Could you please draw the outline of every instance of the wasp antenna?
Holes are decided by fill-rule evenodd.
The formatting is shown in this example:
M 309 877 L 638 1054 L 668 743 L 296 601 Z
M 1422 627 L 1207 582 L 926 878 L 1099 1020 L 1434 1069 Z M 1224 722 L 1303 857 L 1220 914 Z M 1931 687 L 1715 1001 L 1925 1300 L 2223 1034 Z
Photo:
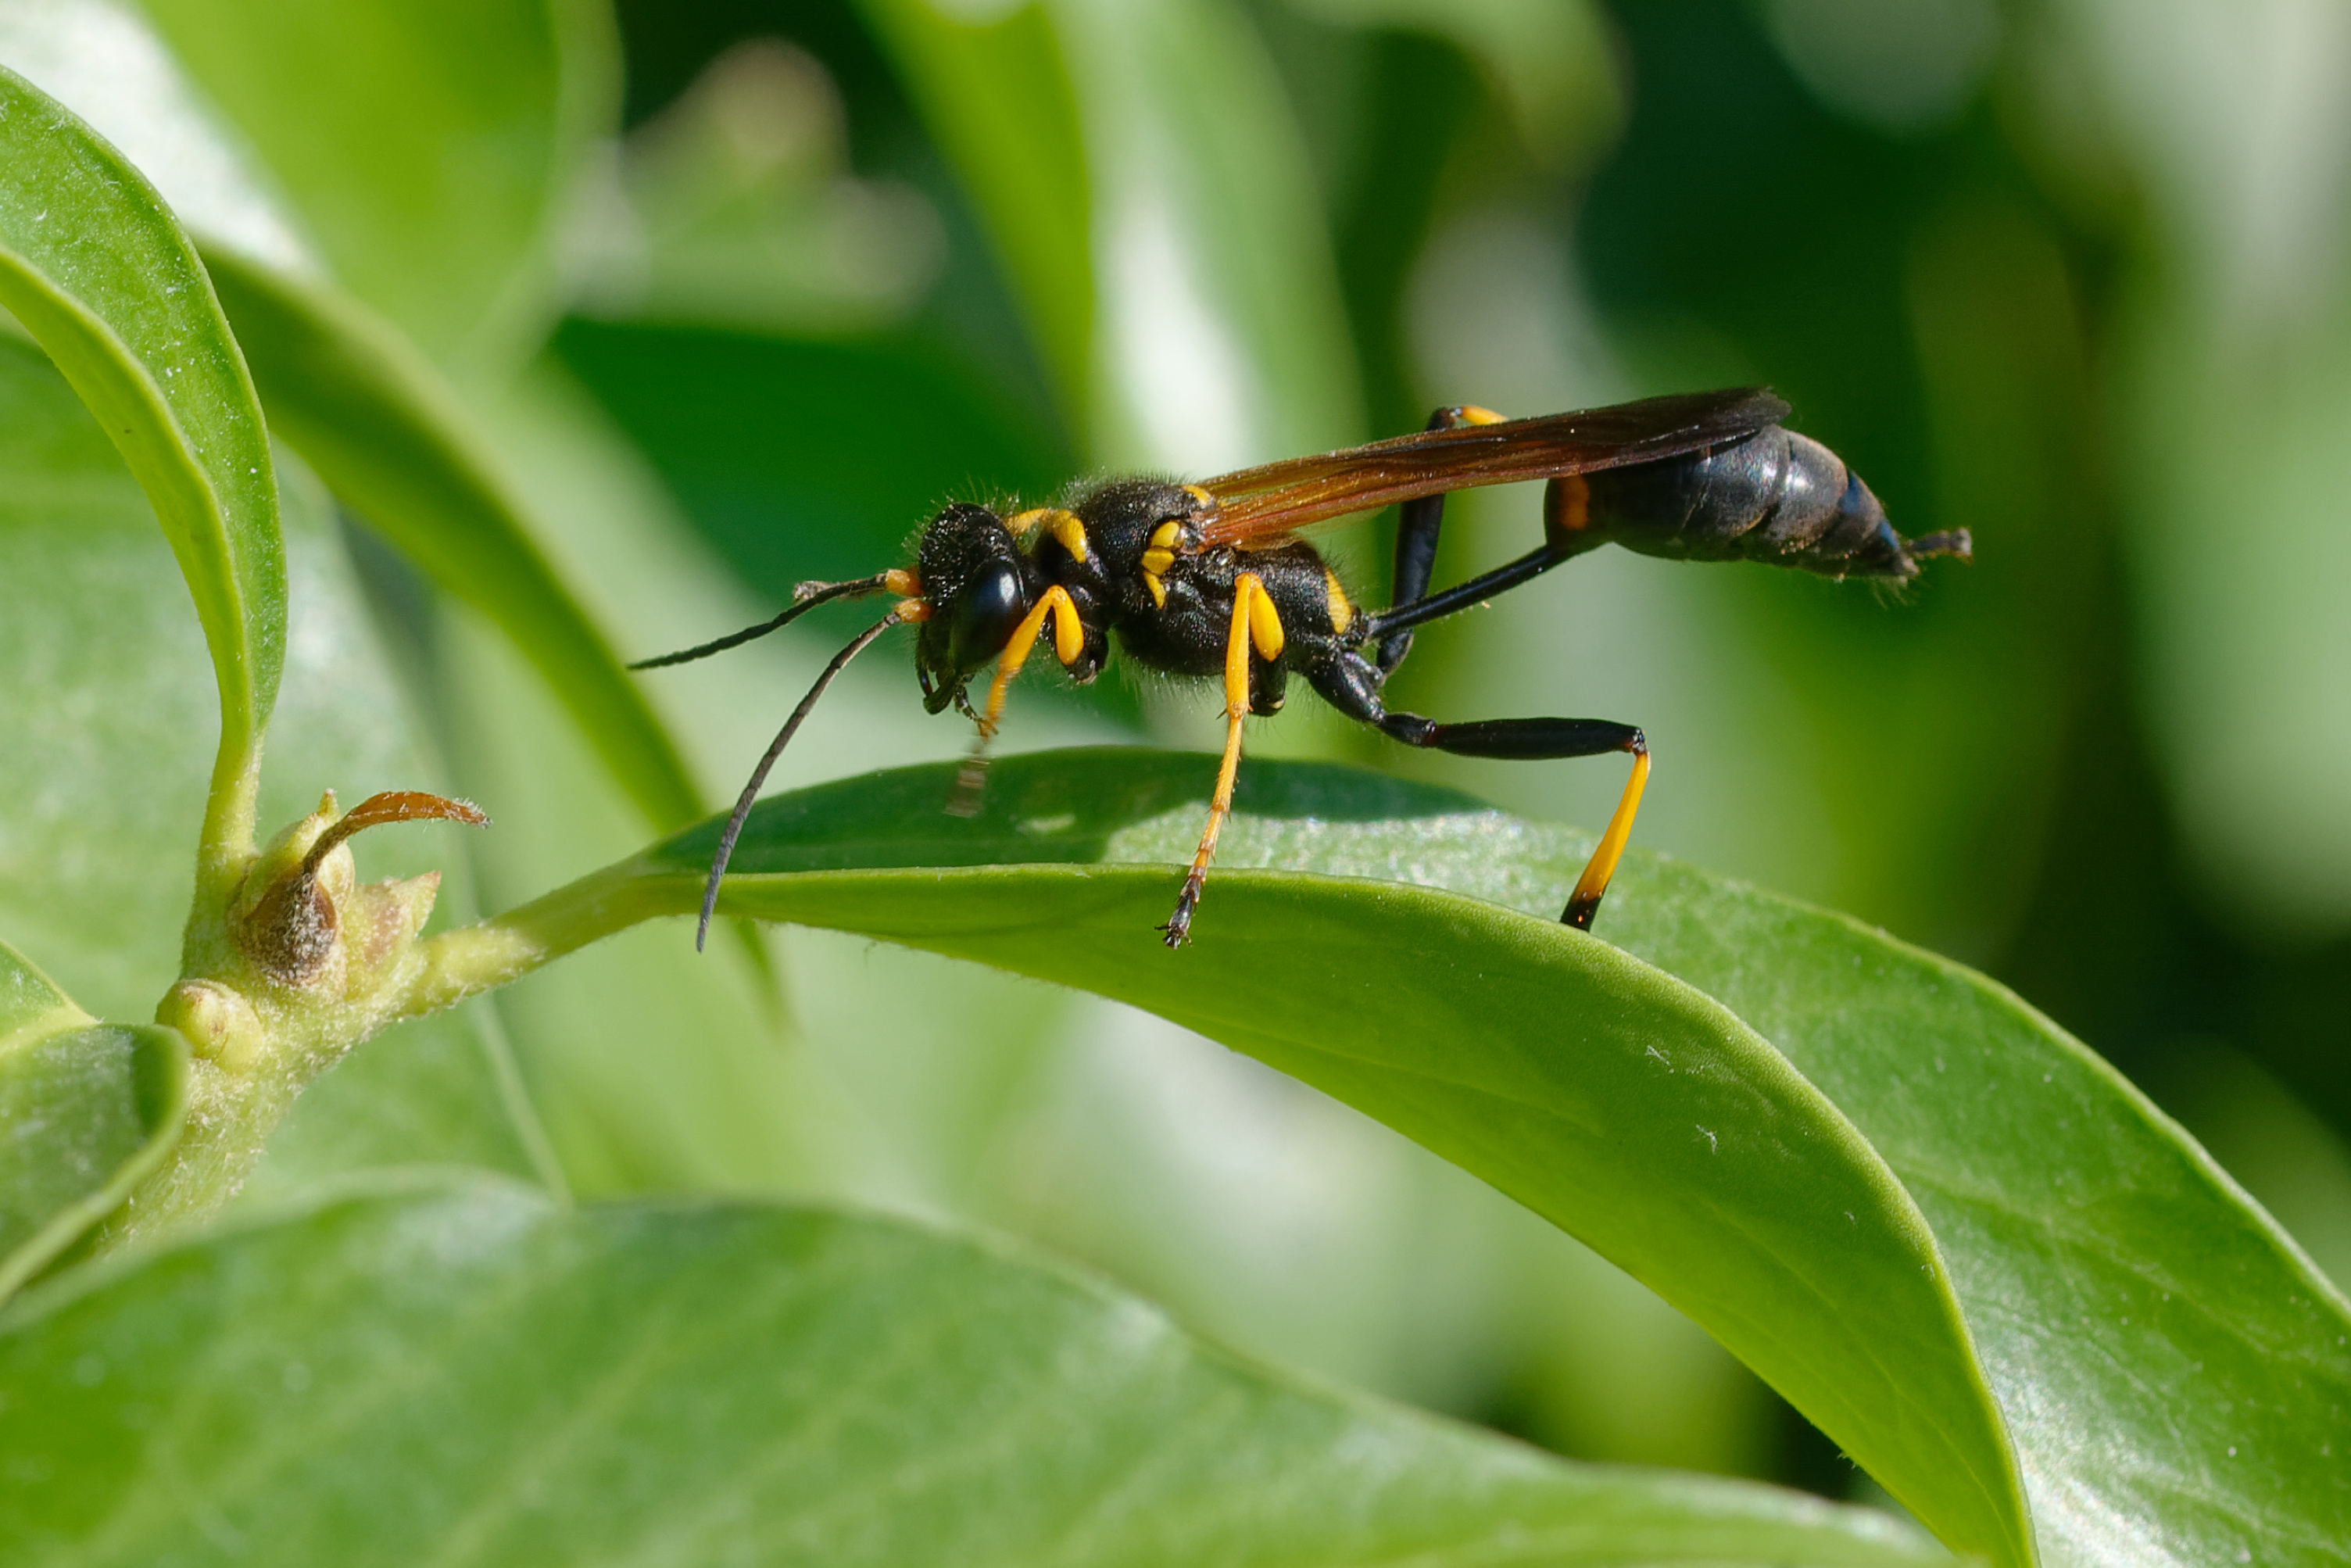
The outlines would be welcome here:
M 722 832 L 705 890 L 695 943 L 697 952 L 703 950 L 723 877 L 742 829 L 771 768 L 826 689 L 847 664 L 882 634 L 904 620 L 902 609 L 895 609 L 861 633 L 833 657 L 774 738 L 744 788 Z M 853 585 L 831 585 L 837 590 Z
M 632 671 L 664 667 L 697 660 L 737 647 L 782 628 L 816 605 L 836 599 L 856 598 L 889 590 L 892 574 L 885 572 L 865 579 L 831 583 L 804 583 L 796 588 L 794 604 L 770 620 L 705 643 L 625 666 Z

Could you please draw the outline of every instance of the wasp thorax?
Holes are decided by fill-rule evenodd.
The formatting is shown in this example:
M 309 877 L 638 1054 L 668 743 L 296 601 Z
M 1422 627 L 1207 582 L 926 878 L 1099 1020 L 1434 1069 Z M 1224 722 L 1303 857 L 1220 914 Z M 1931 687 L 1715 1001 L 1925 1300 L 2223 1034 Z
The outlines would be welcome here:
M 1035 570 L 1024 556 L 1016 538 L 995 511 L 975 504 L 957 504 L 943 509 L 925 528 L 918 547 L 918 574 L 931 614 L 921 625 L 915 661 L 927 710 L 935 714 L 957 700 L 972 675 L 1000 653 L 1039 594 Z

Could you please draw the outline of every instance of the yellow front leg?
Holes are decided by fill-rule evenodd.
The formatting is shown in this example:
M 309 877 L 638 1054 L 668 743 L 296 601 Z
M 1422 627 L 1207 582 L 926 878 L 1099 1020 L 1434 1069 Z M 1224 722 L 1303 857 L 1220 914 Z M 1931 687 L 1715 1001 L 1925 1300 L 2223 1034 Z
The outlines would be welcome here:
M 946 809 L 950 815 L 967 817 L 977 814 L 987 766 L 986 748 L 998 729 L 1012 679 L 1019 673 L 1050 617 L 1056 654 L 1066 669 L 1083 656 L 1084 631 L 1074 601 L 1065 589 L 1057 584 L 1050 587 L 1017 627 L 1002 651 L 978 724 L 978 737 L 959 773 Z
M 1207 824 L 1170 921 L 1162 928 L 1166 945 L 1173 949 L 1185 945 L 1222 828 L 1230 815 L 1240 753 L 1243 722 L 1250 711 L 1249 656 L 1253 647 L 1259 656 L 1269 661 L 1280 655 L 1285 637 L 1276 607 L 1257 574 L 1244 572 L 1237 579 L 1224 674 L 1228 733 Z

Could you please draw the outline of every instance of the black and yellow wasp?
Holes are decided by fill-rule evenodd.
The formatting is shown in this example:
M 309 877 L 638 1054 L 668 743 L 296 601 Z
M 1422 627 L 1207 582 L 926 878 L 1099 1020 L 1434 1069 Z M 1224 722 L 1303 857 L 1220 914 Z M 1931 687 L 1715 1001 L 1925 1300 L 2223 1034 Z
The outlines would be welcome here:
M 1565 924 L 1588 929 L 1628 837 L 1650 768 L 1646 742 L 1637 726 L 1598 719 L 1530 717 L 1443 723 L 1385 706 L 1381 691 L 1422 623 L 1479 603 L 1604 543 L 1680 560 L 1758 560 L 1829 576 L 1908 580 L 1923 557 L 1969 555 L 1965 530 L 1905 540 L 1867 486 L 1823 444 L 1782 427 L 1789 406 L 1763 389 L 1665 396 L 1597 410 L 1513 421 L 1471 406 L 1439 409 L 1424 432 L 1342 451 L 1273 463 L 1196 484 L 1130 477 L 1085 486 L 1062 504 L 1011 513 L 964 502 L 945 507 L 922 531 L 914 565 L 845 582 L 799 584 L 792 605 L 772 620 L 711 643 L 632 666 L 643 669 L 695 660 L 767 634 L 828 600 L 892 593 L 900 602 L 835 655 L 759 760 L 718 843 L 702 907 L 701 946 L 737 836 L 772 766 L 835 675 L 893 626 L 917 623 L 916 670 L 928 712 L 954 706 L 977 722 L 980 737 L 948 810 L 975 810 L 986 746 L 998 729 L 1010 683 L 1043 638 L 1072 680 L 1090 683 L 1107 663 L 1113 632 L 1127 657 L 1172 675 L 1222 679 L 1227 734 L 1207 823 L 1164 935 L 1171 949 L 1186 943 L 1234 791 L 1245 716 L 1278 711 L 1293 672 L 1340 711 L 1407 745 L 1475 757 L 1531 760 L 1629 753 L 1633 768 L 1620 802 L 1562 914 Z M 1428 592 L 1446 495 L 1458 489 L 1544 479 L 1542 543 L 1517 559 L 1443 591 Z M 1392 609 L 1365 612 L 1299 530 L 1400 503 Z M 996 670 L 977 712 L 967 687 L 992 662 Z

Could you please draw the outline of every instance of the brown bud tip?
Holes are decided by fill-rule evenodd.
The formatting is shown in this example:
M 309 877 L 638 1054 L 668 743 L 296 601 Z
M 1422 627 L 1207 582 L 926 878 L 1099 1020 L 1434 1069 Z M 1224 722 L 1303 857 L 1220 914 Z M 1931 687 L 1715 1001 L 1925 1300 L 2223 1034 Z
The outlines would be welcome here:
M 306 864 L 314 869 L 328 852 L 357 832 L 374 826 L 423 820 L 455 821 L 471 826 L 488 826 L 489 817 L 470 801 L 446 798 L 422 791 L 383 791 L 367 799 L 334 822 L 315 842 L 306 857 Z
M 273 979 L 287 986 L 308 986 L 322 977 L 345 935 L 346 913 L 338 904 L 354 895 L 347 860 L 338 880 L 321 877 L 329 854 L 356 833 L 372 826 L 416 821 L 447 820 L 482 827 L 489 818 L 472 803 L 419 791 L 392 791 L 374 795 L 337 819 L 331 790 L 322 800 L 319 812 L 288 829 L 263 853 L 241 896 L 235 922 L 238 942 L 250 959 Z M 392 914 L 404 922 L 410 936 L 424 917 L 395 897 Z M 428 913 L 438 875 L 413 883 L 422 912 Z M 316 832 L 307 849 L 297 852 L 301 835 Z

